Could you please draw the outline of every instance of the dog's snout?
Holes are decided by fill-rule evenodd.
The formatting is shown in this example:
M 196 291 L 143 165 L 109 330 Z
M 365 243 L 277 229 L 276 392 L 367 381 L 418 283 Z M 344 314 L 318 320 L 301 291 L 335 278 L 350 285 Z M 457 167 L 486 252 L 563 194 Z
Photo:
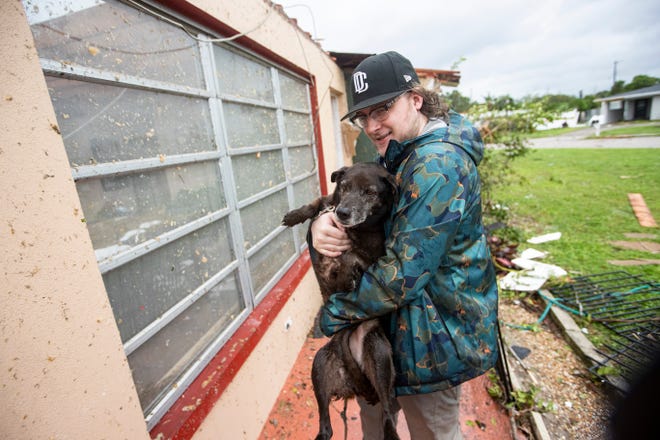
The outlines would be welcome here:
M 348 220 L 349 219 L 351 214 L 350 209 L 343 207 L 338 207 L 335 212 L 339 220 L 344 221 Z

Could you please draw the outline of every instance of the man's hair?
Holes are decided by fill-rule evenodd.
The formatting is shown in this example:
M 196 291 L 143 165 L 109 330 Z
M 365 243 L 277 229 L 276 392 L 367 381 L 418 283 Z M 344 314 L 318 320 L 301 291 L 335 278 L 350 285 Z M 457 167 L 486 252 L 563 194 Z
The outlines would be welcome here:
M 432 91 L 425 88 L 419 84 L 417 84 L 410 90 L 422 96 L 423 102 L 420 112 L 430 119 L 441 119 L 447 122 L 448 118 L 448 113 L 449 107 L 437 92 Z

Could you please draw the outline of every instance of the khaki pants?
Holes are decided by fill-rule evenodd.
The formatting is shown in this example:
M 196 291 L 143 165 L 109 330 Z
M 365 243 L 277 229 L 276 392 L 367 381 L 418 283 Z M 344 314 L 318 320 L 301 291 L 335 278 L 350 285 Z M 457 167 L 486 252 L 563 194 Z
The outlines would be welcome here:
M 460 430 L 459 417 L 460 385 L 446 390 L 426 394 L 403 396 L 398 397 L 394 405 L 393 411 L 398 414 L 399 408 L 403 410 L 410 434 L 411 440 L 459 440 L 463 438 Z M 380 413 L 380 404 L 373 406 L 358 398 L 358 402 L 361 410 L 360 415 L 364 440 L 379 440 L 383 438 L 382 427 L 382 421 Z

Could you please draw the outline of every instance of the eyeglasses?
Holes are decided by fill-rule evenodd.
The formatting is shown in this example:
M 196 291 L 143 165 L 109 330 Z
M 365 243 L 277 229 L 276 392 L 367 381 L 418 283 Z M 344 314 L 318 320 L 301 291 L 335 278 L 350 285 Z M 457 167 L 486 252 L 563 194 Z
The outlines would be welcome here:
M 372 110 L 367 114 L 357 114 L 351 117 L 350 121 L 357 126 L 362 129 L 366 127 L 370 118 L 378 122 L 382 122 L 388 117 L 389 111 L 396 101 L 402 96 L 408 92 L 405 92 L 384 103 L 384 104 Z

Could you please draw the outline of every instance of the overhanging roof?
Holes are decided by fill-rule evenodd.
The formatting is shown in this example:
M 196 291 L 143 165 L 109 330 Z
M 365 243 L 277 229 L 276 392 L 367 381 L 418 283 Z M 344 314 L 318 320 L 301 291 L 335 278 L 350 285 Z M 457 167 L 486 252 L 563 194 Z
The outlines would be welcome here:
M 605 102 L 622 100 L 626 100 L 646 98 L 660 95 L 660 84 L 656 84 L 656 85 L 644 88 L 639 89 L 624 93 L 614 95 L 602 98 L 594 99 L 594 102 Z

